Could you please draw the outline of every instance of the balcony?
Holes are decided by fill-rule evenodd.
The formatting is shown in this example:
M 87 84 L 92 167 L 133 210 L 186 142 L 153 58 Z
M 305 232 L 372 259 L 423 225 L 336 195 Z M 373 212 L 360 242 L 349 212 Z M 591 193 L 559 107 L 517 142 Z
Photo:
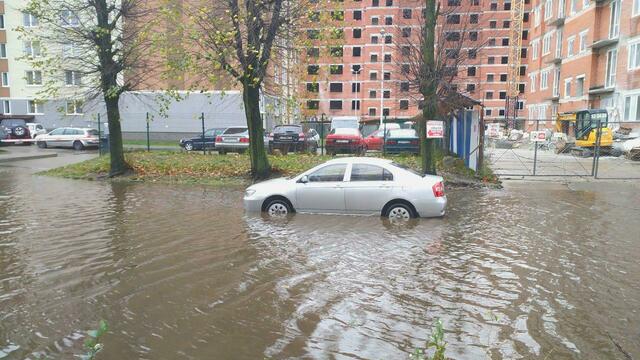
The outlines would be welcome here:
M 600 85 L 589 88 L 588 94 L 591 95 L 600 95 L 613 93 L 615 89 L 615 87 L 606 87 L 603 85 Z
M 595 41 L 593 43 L 590 47 L 591 49 L 596 50 L 613 45 L 618 43 L 619 39 L 616 37 L 617 38 L 607 39 L 603 39 Z
M 547 23 L 549 24 L 547 25 L 552 26 L 559 27 L 564 25 L 566 19 L 564 15 L 560 15 Z

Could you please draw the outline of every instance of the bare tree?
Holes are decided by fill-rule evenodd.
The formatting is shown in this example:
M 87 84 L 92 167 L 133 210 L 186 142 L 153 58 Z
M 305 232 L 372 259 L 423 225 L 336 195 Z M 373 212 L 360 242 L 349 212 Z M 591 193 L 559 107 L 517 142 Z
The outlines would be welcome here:
M 152 10 L 144 0 L 29 0 L 23 11 L 36 17 L 40 26 L 33 28 L 19 28 L 24 40 L 36 42 L 43 47 L 41 53 L 36 56 L 32 53 L 29 57 L 34 67 L 41 70 L 48 79 L 40 95 L 44 98 L 55 98 L 61 95 L 74 97 L 75 106 L 94 100 L 104 103 L 107 115 L 110 147 L 110 177 L 124 174 L 128 169 L 123 152 L 119 105 L 119 99 L 124 92 L 134 89 L 138 83 L 145 81 L 145 74 L 149 74 L 148 51 L 150 43 L 145 38 L 146 30 L 150 23 Z
M 421 144 L 422 170 L 424 174 L 435 174 L 435 146 L 433 140 L 426 138 L 426 121 L 432 120 L 469 105 L 469 91 L 459 88 L 461 72 L 468 64 L 473 63 L 481 49 L 487 44 L 487 39 L 482 39 L 477 17 L 472 23 L 471 16 L 479 16 L 473 14 L 468 4 L 463 5 L 462 1 L 452 2 L 444 11 L 437 0 L 424 0 L 426 6 L 421 18 L 419 32 L 415 34 L 406 34 L 407 29 L 400 24 L 397 30 L 400 36 L 395 36 L 395 45 L 400 48 L 401 55 L 397 65 L 418 100 L 423 102 L 422 114 L 418 122 L 418 130 Z
M 179 71 L 196 73 L 188 87 L 192 90 L 207 90 L 219 83 L 225 74 L 242 88 L 244 107 L 250 139 L 250 152 L 252 175 L 256 180 L 269 176 L 270 168 L 264 145 L 264 129 L 260 107 L 260 98 L 274 50 L 280 44 L 286 49 L 286 38 L 290 33 L 287 29 L 295 25 L 295 20 L 303 10 L 295 0 L 246 0 L 242 2 L 235 0 L 192 0 L 179 9 L 169 14 L 169 19 L 174 19 L 174 29 L 181 34 L 188 44 L 178 51 L 168 54 L 167 58 L 174 59 L 168 65 L 168 71 Z

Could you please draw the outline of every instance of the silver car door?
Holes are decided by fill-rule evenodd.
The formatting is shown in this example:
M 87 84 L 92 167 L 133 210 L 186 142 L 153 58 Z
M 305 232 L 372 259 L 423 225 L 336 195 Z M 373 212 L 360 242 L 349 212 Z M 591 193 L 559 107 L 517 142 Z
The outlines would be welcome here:
M 340 213 L 345 211 L 344 187 L 344 178 L 348 164 L 333 164 L 322 167 L 307 176 L 309 182 L 296 184 L 296 197 L 298 210 L 303 211 L 307 211 L 333 213 Z
M 358 213 L 371 213 L 380 212 L 385 204 L 391 199 L 393 192 L 393 175 L 387 170 L 380 166 L 369 164 L 363 164 L 353 163 L 349 181 L 345 183 L 345 206 L 347 212 Z

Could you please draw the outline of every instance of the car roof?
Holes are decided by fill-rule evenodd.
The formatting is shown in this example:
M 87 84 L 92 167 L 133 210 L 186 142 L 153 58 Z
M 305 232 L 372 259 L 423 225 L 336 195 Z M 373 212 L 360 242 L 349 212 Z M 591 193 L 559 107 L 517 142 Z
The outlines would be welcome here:
M 342 158 L 333 159 L 326 162 L 329 164 L 358 163 L 370 164 L 383 165 L 392 163 L 392 160 L 379 158 L 369 157 L 344 157 Z

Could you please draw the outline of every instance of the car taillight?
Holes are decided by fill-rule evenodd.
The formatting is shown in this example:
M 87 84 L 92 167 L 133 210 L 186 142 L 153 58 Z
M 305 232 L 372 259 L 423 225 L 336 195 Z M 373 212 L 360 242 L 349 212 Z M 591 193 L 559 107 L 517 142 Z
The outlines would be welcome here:
M 274 133 L 269 133 L 268 138 L 271 140 L 275 139 L 274 138 Z
M 298 137 L 299 137 L 300 140 L 304 140 L 305 138 L 305 134 L 303 133 L 299 133 Z
M 249 138 L 243 137 L 238 140 L 242 143 L 249 143 Z
M 396 145 L 397 143 L 397 141 L 393 140 L 387 140 L 386 144 L 389 145 Z
M 217 136 L 216 138 L 216 142 L 222 142 L 223 141 L 221 136 Z
M 331 138 L 327 138 L 325 141 L 327 142 L 325 143 L 333 143 L 335 140 Z
M 443 197 L 445 196 L 445 192 L 443 183 L 442 182 L 438 182 L 432 186 L 434 197 Z
M 418 140 L 412 140 L 411 143 L 413 145 L 418 145 Z

